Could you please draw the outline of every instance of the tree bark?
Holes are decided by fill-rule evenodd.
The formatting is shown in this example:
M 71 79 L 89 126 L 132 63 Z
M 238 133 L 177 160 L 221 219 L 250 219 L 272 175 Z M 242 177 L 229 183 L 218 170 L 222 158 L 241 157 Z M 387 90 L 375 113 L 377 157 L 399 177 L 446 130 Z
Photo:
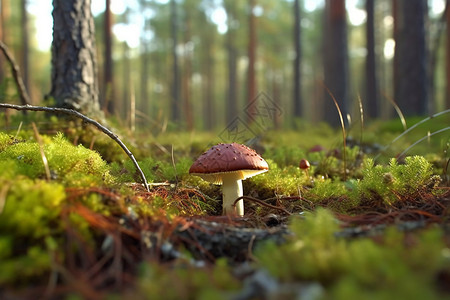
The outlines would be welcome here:
M 207 33 L 205 34 L 207 35 L 204 39 L 205 44 L 206 52 L 207 53 L 203 59 L 203 72 L 205 79 L 202 84 L 203 88 L 203 105 L 204 109 L 203 113 L 205 121 L 204 126 L 206 130 L 212 130 L 214 126 L 215 118 L 214 92 L 215 81 L 214 74 L 215 58 L 214 60 L 213 44 L 212 37 Z
M 369 118 L 373 119 L 379 117 L 379 101 L 378 82 L 376 64 L 375 41 L 375 18 L 374 0 L 366 0 L 366 11 L 367 15 L 366 32 L 366 45 L 367 51 L 366 62 L 366 86 L 365 105 L 367 114 Z
M 113 75 L 112 43 L 112 21 L 111 4 L 111 0 L 106 0 L 106 6 L 104 16 L 104 30 L 103 34 L 104 40 L 104 67 L 103 82 L 102 105 L 103 111 L 114 115 L 115 107 L 115 102 L 113 98 L 115 94 L 114 92 Z
M 193 115 L 191 101 L 191 88 L 192 66 L 192 61 L 193 49 L 191 49 L 192 38 L 191 35 L 191 15 L 190 8 L 187 4 L 184 10 L 185 14 L 184 27 L 185 27 L 184 36 L 184 60 L 183 89 L 183 104 L 184 116 L 186 124 L 188 130 L 192 130 L 194 126 Z
M 347 30 L 346 17 L 345 0 L 326 0 L 325 14 L 324 55 L 324 73 L 325 85 L 334 96 L 342 112 L 343 116 L 347 116 L 349 97 L 348 65 Z M 327 93 L 325 93 L 324 106 L 323 110 L 325 121 L 335 127 L 340 126 L 339 115 L 331 98 Z
M 448 109 L 450 108 L 450 10 L 448 7 L 450 0 L 447 0 L 446 3 L 447 8 L 446 11 L 446 63 L 446 95 L 445 108 Z
M 171 0 L 170 4 L 171 10 L 171 26 L 172 48 L 172 85 L 171 90 L 172 94 L 171 111 L 171 120 L 176 124 L 180 122 L 181 116 L 181 110 L 179 90 L 180 84 L 180 79 L 178 57 L 177 51 L 178 41 L 177 37 L 178 33 L 178 22 L 176 2 L 175 0 Z
M 228 55 L 228 89 L 227 98 L 225 106 L 226 114 L 226 121 L 228 124 L 234 120 L 238 115 L 238 95 L 237 66 L 238 52 L 235 39 L 236 39 L 236 13 L 234 9 L 234 1 L 225 0 L 224 5 L 227 15 L 227 23 L 228 29 L 226 35 L 226 47 Z
M 397 7 L 395 17 L 397 26 L 395 40 L 395 76 L 395 100 L 405 116 L 424 115 L 427 113 L 428 94 L 427 87 L 427 66 L 426 68 L 427 57 L 425 31 L 425 16 L 427 12 L 427 5 L 426 0 L 406 1 L 408 0 L 394 0 Z
M 91 0 L 53 0 L 53 14 L 54 23 L 53 28 L 51 90 L 49 95 L 55 99 L 58 107 L 68 108 L 77 110 L 91 116 L 100 115 L 100 109 L 98 95 L 97 62 L 96 54 L 94 22 L 90 7 L 91 5 Z
M 247 94 L 248 114 L 251 116 L 255 115 L 256 109 L 254 101 L 256 97 L 256 75 L 255 71 L 256 55 L 257 42 L 256 35 L 256 17 L 254 14 L 254 9 L 256 5 L 256 0 L 249 0 L 249 17 L 248 48 L 248 62 L 247 85 Z M 248 121 L 249 125 L 252 121 L 251 117 Z
M 294 118 L 300 118 L 302 115 L 302 109 L 301 86 L 301 34 L 300 17 L 301 19 L 300 12 L 300 0 L 294 0 L 294 50 L 295 52 L 294 69 L 293 94 Z
M 26 8 L 27 4 L 27 0 L 21 0 L 21 28 L 22 38 L 21 61 L 21 65 L 23 80 L 26 90 L 27 90 L 31 100 L 30 78 L 29 55 L 30 50 L 29 47 L 29 29 L 28 14 Z

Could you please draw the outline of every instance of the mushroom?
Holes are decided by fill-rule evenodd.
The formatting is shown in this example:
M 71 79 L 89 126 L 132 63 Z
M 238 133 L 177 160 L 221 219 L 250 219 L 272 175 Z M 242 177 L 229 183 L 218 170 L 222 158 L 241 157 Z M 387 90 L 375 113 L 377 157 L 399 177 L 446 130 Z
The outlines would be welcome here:
M 236 211 L 233 206 L 236 199 L 243 196 L 242 181 L 248 178 L 267 171 L 268 169 L 268 164 L 258 153 L 246 146 L 237 143 L 225 144 L 222 143 L 214 146 L 205 152 L 194 162 L 190 168 L 189 173 L 201 177 L 202 179 L 212 183 L 222 185 L 223 193 L 223 215 L 236 215 L 243 216 L 244 212 L 243 199 L 239 200 L 236 204 Z
M 308 160 L 304 159 L 301 159 L 299 163 L 299 168 L 304 171 L 307 178 L 309 178 L 309 176 L 308 169 L 310 168 L 310 164 Z

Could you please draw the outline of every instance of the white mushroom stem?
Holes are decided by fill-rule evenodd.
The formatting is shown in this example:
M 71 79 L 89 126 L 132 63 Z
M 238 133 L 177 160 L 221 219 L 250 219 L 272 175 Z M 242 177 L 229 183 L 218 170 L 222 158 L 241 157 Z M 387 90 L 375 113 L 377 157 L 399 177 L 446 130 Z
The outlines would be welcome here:
M 237 202 L 235 208 L 233 205 L 236 199 L 243 196 L 242 180 L 239 174 L 232 173 L 224 174 L 222 178 L 223 184 L 223 215 L 233 215 L 244 216 L 244 207 L 242 199 Z

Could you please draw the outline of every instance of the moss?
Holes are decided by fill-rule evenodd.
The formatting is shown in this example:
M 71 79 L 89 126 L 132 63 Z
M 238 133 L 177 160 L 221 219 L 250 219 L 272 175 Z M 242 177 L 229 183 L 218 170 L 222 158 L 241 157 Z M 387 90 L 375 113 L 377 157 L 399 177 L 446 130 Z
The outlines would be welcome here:
M 113 184 L 115 179 L 110 175 L 108 166 L 97 153 L 81 146 L 75 146 L 68 142 L 61 133 L 52 138 L 45 137 L 43 148 L 53 179 L 62 183 L 67 186 L 95 186 Z M 12 138 L 4 137 L 7 135 L 2 134 L 0 140 L 0 150 L 0 166 L 9 171 L 1 176 L 11 178 L 18 175 L 24 175 L 30 178 L 45 178 L 45 169 L 42 157 L 37 143 L 32 141 L 10 142 Z
M 286 244 L 280 246 L 272 243 L 260 248 L 256 254 L 260 267 L 266 268 L 271 274 L 283 282 L 304 281 L 318 281 L 327 288 L 327 298 L 338 299 L 354 299 L 358 298 L 379 299 L 392 299 L 392 295 L 409 296 L 413 299 L 439 299 L 440 297 L 435 288 L 435 278 L 440 270 L 450 268 L 450 260 L 442 254 L 447 249 L 443 241 L 443 232 L 438 228 L 417 234 L 400 232 L 394 228 L 389 228 L 380 244 L 369 238 L 349 240 L 337 237 L 335 233 L 339 228 L 338 222 L 329 211 L 320 208 L 314 213 L 307 214 L 304 219 L 294 218 L 290 224 L 290 228 L 294 234 Z
M 164 295 L 164 299 L 225 299 L 229 299 L 233 290 L 237 290 L 241 286 L 237 280 L 231 274 L 231 270 L 224 259 L 219 259 L 213 267 L 196 268 L 184 265 L 177 268 L 168 268 L 154 264 L 149 263 L 142 265 L 142 269 L 139 281 L 139 294 L 146 299 L 157 299 Z
M 63 228 L 59 220 L 62 205 L 65 198 L 65 192 L 62 185 L 39 180 L 35 181 L 23 177 L 19 177 L 13 182 L 7 179 L 0 178 L 0 186 L 7 186 L 8 190 L 3 211 L 0 218 L 0 233 L 2 237 L 0 241 L 1 247 L 0 258 L 0 283 L 20 281 L 25 281 L 43 274 L 50 270 L 50 248 L 54 248 L 54 240 L 50 237 L 61 233 Z
M 396 159 L 391 159 L 389 166 L 379 165 L 374 165 L 373 159 L 366 159 L 363 165 L 363 179 L 357 181 L 355 189 L 350 197 L 357 198 L 368 199 L 378 201 L 389 205 L 402 198 L 398 196 L 412 195 L 423 189 L 423 188 L 429 181 L 433 174 L 433 170 L 432 166 L 424 157 L 418 156 L 405 157 L 405 164 L 399 164 Z

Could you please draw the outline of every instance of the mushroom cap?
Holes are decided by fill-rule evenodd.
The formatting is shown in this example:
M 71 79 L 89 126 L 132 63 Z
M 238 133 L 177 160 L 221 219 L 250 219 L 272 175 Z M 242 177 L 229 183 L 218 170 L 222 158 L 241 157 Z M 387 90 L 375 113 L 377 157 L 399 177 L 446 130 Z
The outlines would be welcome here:
M 224 175 L 232 175 L 242 180 L 267 171 L 268 169 L 268 164 L 261 156 L 252 149 L 244 145 L 235 143 L 227 144 L 222 143 L 214 146 L 205 152 L 194 162 L 190 168 L 189 173 L 198 176 L 207 181 L 217 184 L 222 184 Z
M 310 164 L 308 160 L 304 159 L 303 159 L 301 160 L 300 160 L 299 164 L 299 168 L 303 170 L 310 168 Z

